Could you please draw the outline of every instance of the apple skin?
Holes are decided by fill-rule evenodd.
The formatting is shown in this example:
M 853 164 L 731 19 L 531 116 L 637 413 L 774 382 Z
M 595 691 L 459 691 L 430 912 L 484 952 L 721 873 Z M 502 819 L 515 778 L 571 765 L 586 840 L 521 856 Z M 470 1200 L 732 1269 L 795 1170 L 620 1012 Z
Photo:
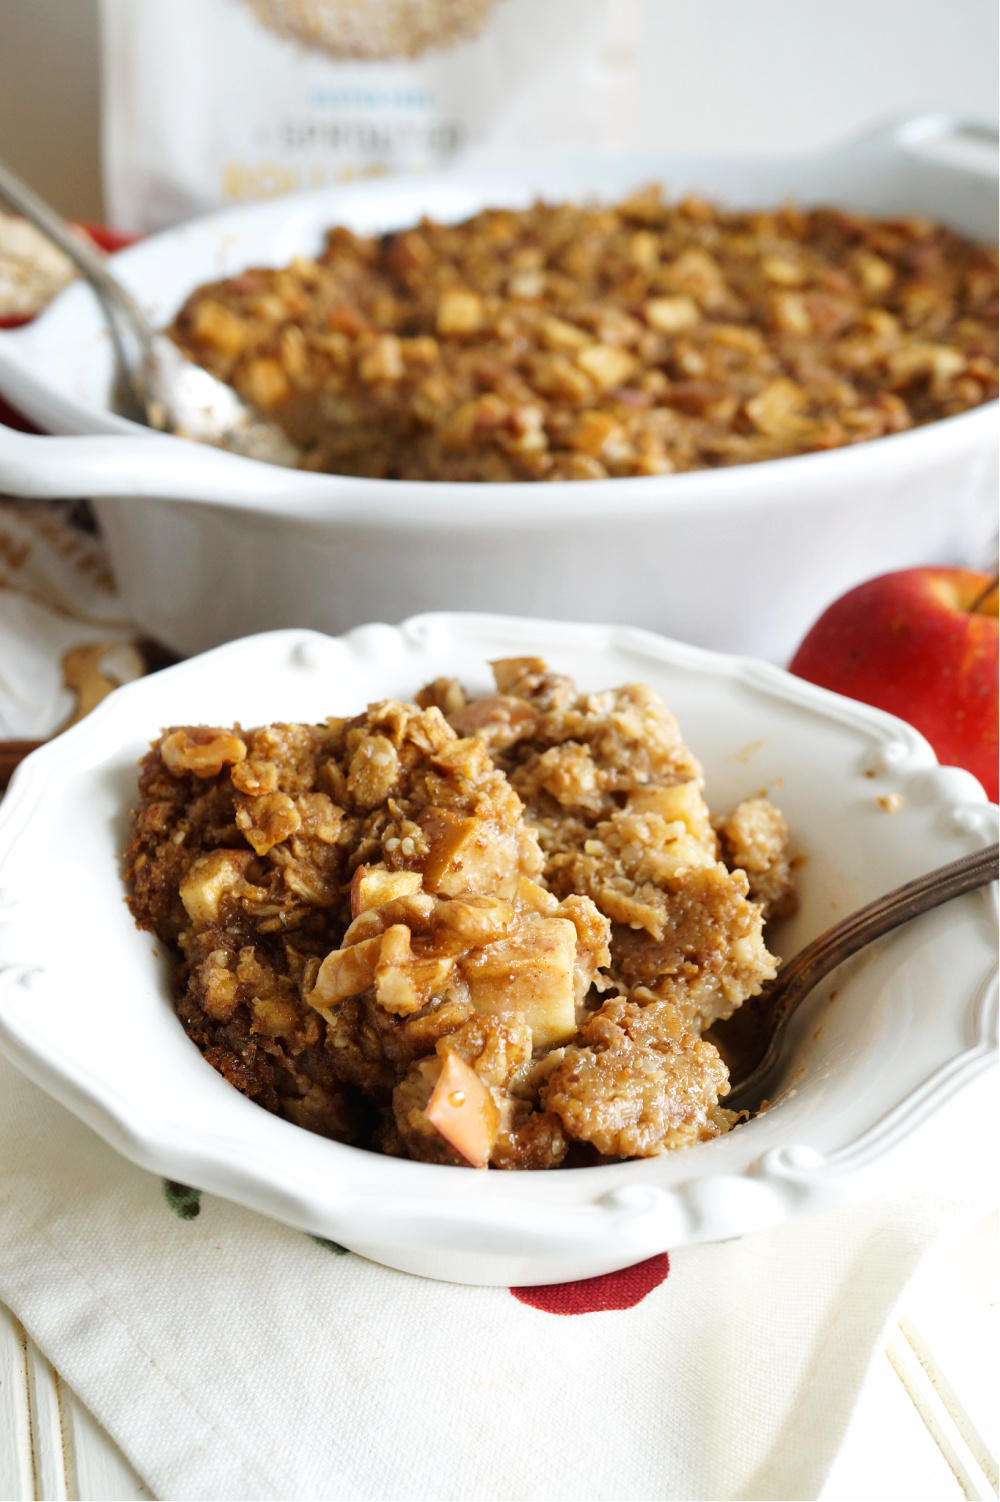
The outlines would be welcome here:
M 998 797 L 998 641 L 997 590 L 989 575 L 963 568 L 925 567 L 890 573 L 865 582 L 835 601 L 811 628 L 789 664 L 790 672 L 828 689 L 887 711 L 909 722 L 927 738 L 942 764 L 962 767 L 977 777 L 994 803 Z

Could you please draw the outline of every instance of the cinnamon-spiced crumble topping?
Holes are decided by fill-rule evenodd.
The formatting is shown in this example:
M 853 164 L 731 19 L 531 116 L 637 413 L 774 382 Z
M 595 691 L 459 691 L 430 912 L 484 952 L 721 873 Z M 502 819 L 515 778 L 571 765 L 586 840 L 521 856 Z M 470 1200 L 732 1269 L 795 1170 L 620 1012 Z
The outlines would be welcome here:
M 134 917 L 173 947 L 178 1014 L 190 1037 L 227 1080 L 266 1108 L 330 1138 L 433 1162 L 533 1169 L 661 1153 L 715 1137 L 736 1119 L 720 1102 L 728 1090 L 726 1067 L 703 1030 L 731 1013 L 776 973 L 761 934 L 766 911 L 786 909 L 793 899 L 784 820 L 766 800 L 748 799 L 714 827 L 703 794 L 703 776 L 663 702 L 644 684 L 584 696 L 537 658 L 495 662 L 497 693 L 469 701 L 456 680 L 437 680 L 412 704 L 383 700 L 352 719 L 259 728 L 181 727 L 164 731 L 144 760 L 126 865 Z

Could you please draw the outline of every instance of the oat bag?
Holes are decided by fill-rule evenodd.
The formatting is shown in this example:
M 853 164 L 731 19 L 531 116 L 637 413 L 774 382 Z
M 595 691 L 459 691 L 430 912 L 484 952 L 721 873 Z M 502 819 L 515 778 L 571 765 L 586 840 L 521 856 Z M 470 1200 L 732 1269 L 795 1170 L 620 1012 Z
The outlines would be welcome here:
M 216 207 L 318 188 L 367 174 L 432 169 L 471 151 L 503 155 L 526 150 L 621 148 L 630 144 L 629 114 L 641 0 L 102 0 L 104 166 L 107 219 L 122 230 L 152 231 Z

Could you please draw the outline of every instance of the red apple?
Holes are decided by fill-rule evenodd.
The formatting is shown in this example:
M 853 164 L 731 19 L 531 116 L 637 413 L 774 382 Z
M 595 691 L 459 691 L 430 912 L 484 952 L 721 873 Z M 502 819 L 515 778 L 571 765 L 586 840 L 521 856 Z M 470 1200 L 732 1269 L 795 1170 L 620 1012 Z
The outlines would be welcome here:
M 986 574 L 963 568 L 926 567 L 885 574 L 858 586 L 833 603 L 810 630 L 791 661 L 789 671 L 819 685 L 893 713 L 913 725 L 927 738 L 942 764 L 962 767 L 978 778 L 994 803 L 998 796 L 998 610 L 996 581 Z

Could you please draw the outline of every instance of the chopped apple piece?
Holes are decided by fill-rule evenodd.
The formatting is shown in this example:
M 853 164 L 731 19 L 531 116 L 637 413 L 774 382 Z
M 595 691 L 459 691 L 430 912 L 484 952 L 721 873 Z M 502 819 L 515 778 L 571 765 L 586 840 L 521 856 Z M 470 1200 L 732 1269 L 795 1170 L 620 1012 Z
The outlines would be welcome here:
M 449 896 L 465 890 L 461 873 L 461 854 L 475 835 L 479 822 L 471 818 L 462 818 L 445 809 L 431 808 L 424 814 L 421 823 L 429 842 L 429 850 L 423 866 L 423 879 L 428 891 L 443 891 Z
M 478 737 L 491 752 L 501 750 L 530 733 L 534 728 L 536 717 L 534 709 L 523 699 L 505 695 L 489 695 L 464 705 L 450 715 L 450 722 L 460 735 Z
M 500 895 L 512 904 L 517 912 L 527 910 L 550 916 L 557 913 L 559 906 L 558 898 L 525 875 L 516 875 L 505 879 L 500 888 Z
M 459 818 L 448 810 L 431 807 L 419 820 L 431 847 L 423 868 L 424 888 L 446 897 L 462 896 L 470 892 L 492 892 L 507 877 L 517 872 L 522 864 L 523 855 L 517 830 L 493 819 L 481 818 Z
M 425 1115 L 445 1140 L 475 1168 L 486 1168 L 499 1132 L 500 1115 L 489 1091 L 471 1067 L 454 1052 L 448 1050 L 444 1056 L 442 1071 L 425 1110 Z
M 694 780 L 670 786 L 649 788 L 630 794 L 628 801 L 628 812 L 658 814 L 667 822 L 683 822 L 689 834 L 715 854 L 715 840 L 708 809 L 698 783 Z
M 578 932 L 570 920 L 559 918 L 535 918 L 525 915 L 517 933 L 464 956 L 458 966 L 468 985 L 473 1008 L 482 1015 L 493 1016 L 514 1011 L 521 1013 L 531 1029 L 534 1048 L 546 1047 L 566 1040 L 576 1032 L 574 970 Z
M 351 914 L 353 919 L 366 911 L 402 897 L 414 895 L 421 890 L 421 877 L 419 872 L 405 871 L 394 872 L 360 865 L 355 871 L 351 884 Z
M 494 660 L 490 663 L 499 692 L 506 695 L 524 677 L 532 675 L 540 676 L 547 673 L 547 663 L 539 657 L 514 657 Z
M 196 858 L 178 891 L 188 916 L 197 929 L 209 929 L 216 921 L 222 899 L 242 876 L 247 866 L 254 858 L 253 852 L 245 850 L 219 849 Z

